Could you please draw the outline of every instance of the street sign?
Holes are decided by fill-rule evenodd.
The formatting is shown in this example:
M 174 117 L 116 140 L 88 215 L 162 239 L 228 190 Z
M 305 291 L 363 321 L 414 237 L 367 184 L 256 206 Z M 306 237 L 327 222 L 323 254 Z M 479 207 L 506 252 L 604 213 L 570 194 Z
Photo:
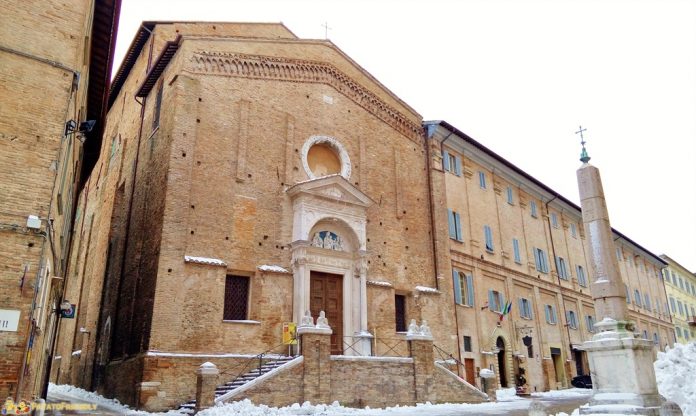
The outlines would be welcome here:
M 282 341 L 284 345 L 297 345 L 296 332 L 296 323 L 292 322 L 287 322 L 283 324 Z
M 20 315 L 20 310 L 8 310 L 0 309 L 0 331 L 11 332 L 15 332 L 17 331 Z

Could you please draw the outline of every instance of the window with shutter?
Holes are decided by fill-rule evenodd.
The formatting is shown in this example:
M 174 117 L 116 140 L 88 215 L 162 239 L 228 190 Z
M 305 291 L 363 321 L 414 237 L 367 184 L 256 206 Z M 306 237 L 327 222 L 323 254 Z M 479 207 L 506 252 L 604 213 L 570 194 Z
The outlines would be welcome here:
M 461 286 L 460 273 L 456 270 L 454 268 L 452 272 L 454 288 L 455 302 L 457 304 L 462 304 L 462 291 Z
M 486 250 L 492 252 L 494 249 L 492 231 L 489 225 L 484 225 L 484 232 L 485 244 Z
M 466 275 L 466 288 L 467 286 L 466 301 L 468 306 L 474 306 L 474 296 L 473 281 L 473 277 L 471 274 L 467 274 L 469 275 Z
M 514 261 L 519 264 L 521 264 L 521 258 L 520 253 L 519 242 L 516 238 L 512 240 L 513 247 L 513 251 Z

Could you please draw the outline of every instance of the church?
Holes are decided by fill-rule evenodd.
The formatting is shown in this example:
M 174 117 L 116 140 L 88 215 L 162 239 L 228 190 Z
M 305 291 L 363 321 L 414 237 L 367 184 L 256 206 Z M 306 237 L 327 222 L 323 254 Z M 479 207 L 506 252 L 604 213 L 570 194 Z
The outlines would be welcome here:
M 568 387 L 571 376 L 586 371 L 581 352 L 574 349 L 592 330 L 591 326 L 574 334 L 561 323 L 573 316 L 576 329 L 591 324 L 592 309 L 579 208 L 445 122 L 428 122 L 328 40 L 299 39 L 282 24 L 237 23 L 143 22 L 112 84 L 101 155 L 77 202 L 85 219 L 76 229 L 71 267 L 76 276 L 66 282 L 66 297 L 77 300 L 80 315 L 73 321 L 62 321 L 58 347 L 62 359 L 53 368 L 52 379 L 93 389 L 149 411 L 174 408 L 196 395 L 196 372 L 202 363 L 211 362 L 219 369 L 218 385 L 232 381 L 243 366 L 258 358 L 260 375 L 263 357 L 304 356 L 304 361 L 280 362 L 275 380 L 297 380 L 285 397 L 274 396 L 270 388 L 254 387 L 241 394 L 220 392 L 218 399 L 249 397 L 277 406 L 305 400 L 338 400 L 357 406 L 379 406 L 427 401 L 474 402 L 488 399 L 482 390 L 514 386 L 520 372 L 529 374 L 520 387 L 529 391 Z M 327 340 L 323 365 L 313 369 L 311 343 L 284 343 L 283 333 L 309 316 L 328 320 Z M 658 305 L 667 305 L 656 274 L 665 263 L 625 236 L 625 247 L 643 264 L 634 281 Z M 637 310 L 646 331 L 667 340 L 669 316 L 648 308 Z M 534 222 L 519 215 L 535 205 Z M 510 196 L 515 210 L 505 211 L 501 201 Z M 495 378 L 484 383 L 482 369 L 489 369 Z M 318 374 L 327 382 L 312 384 Z M 404 391 L 406 399 L 390 403 Z

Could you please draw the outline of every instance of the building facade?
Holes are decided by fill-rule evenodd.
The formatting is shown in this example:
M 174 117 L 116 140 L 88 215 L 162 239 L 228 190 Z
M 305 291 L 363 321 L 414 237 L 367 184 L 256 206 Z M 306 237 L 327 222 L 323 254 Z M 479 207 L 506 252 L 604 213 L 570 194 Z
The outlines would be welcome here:
M 491 368 L 497 374 L 500 387 L 520 386 L 520 376 L 525 378 L 527 392 L 570 387 L 570 381 L 575 375 L 590 374 L 586 355 L 580 345 L 591 338 L 597 318 L 589 289 L 592 272 L 588 264 L 588 247 L 579 207 L 446 122 L 426 122 L 425 126 L 433 159 L 432 179 L 433 193 L 441 206 L 437 220 L 446 225 L 448 241 L 439 251 L 448 255 L 454 289 L 461 360 L 471 368 Z M 653 340 L 658 350 L 668 345 L 671 334 L 671 322 L 660 269 L 665 266 L 662 260 L 614 229 L 622 277 L 625 283 L 630 312 L 639 336 Z
M 174 407 L 195 394 L 195 371 L 203 361 L 212 361 L 221 369 L 220 382 L 227 381 L 240 363 L 261 353 L 289 353 L 282 341 L 283 325 L 324 311 L 333 331 L 329 344 L 331 359 L 408 354 L 409 320 L 428 323 L 435 347 L 469 385 L 483 388 L 481 369 L 492 368 L 500 387 L 523 386 L 532 392 L 567 387 L 572 376 L 589 370 L 579 345 L 590 337 L 594 320 L 581 217 L 577 206 L 446 123 L 423 123 L 421 116 L 328 41 L 299 39 L 281 24 L 143 22 L 112 85 L 103 145 L 96 167 L 78 198 L 81 218 L 69 263 L 76 276 L 66 283 L 66 297 L 79 300 L 77 320 L 62 321 L 57 355 L 62 357 L 52 376 L 60 383 L 78 384 L 151 411 Z M 660 271 L 665 262 L 616 231 L 627 290 L 637 290 L 638 298 L 630 306 L 639 331 L 662 347 L 672 332 Z M 390 396 L 391 380 L 376 384 L 377 396 Z
M 82 183 L 94 165 L 100 146 L 106 95 L 115 40 L 119 1 L 49 1 L 38 2 L 5 2 L 0 22 L 0 134 L 0 294 L 0 398 L 29 399 L 41 396 L 47 381 L 47 375 L 62 296 L 63 281 L 68 278 L 68 264 L 76 199 Z
M 675 342 L 684 344 L 696 341 L 696 276 L 667 255 L 661 255 L 660 257 L 667 262 L 667 267 L 662 270 L 663 275 L 670 308 L 672 314 L 674 327 L 674 335 L 670 338 L 669 343 Z
M 74 265 L 80 276 L 68 284 L 68 295 L 80 300 L 80 317 L 63 325 L 60 345 L 61 365 L 56 380 L 95 388 L 148 409 L 171 407 L 189 398 L 201 356 L 229 368 L 242 356 L 265 352 L 288 353 L 280 341 L 284 322 L 298 322 L 307 310 L 315 317 L 324 310 L 333 329 L 331 352 L 340 355 L 406 353 L 406 325 L 410 319 L 428 321 L 437 345 L 445 351 L 456 352 L 454 319 L 450 279 L 443 279 L 434 256 L 431 206 L 421 117 L 328 41 L 301 40 L 280 24 L 188 23 L 144 23 L 113 83 L 104 146 L 97 166 L 79 199 L 85 221 L 78 232 L 84 238 L 74 244 Z

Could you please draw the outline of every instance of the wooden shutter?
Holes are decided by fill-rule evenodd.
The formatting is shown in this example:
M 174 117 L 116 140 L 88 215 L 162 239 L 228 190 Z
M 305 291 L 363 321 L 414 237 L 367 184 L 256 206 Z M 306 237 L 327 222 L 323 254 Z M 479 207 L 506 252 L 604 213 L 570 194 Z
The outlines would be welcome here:
M 455 216 L 456 213 L 455 213 L 450 209 L 447 210 L 448 214 L 448 218 L 449 236 L 450 238 L 454 238 L 456 239 Z
M 449 155 L 448 151 L 444 150 L 443 153 L 443 166 L 445 171 L 450 171 L 450 166 Z
M 459 156 L 455 156 L 455 173 L 457 176 L 461 176 L 461 159 Z
M 470 273 L 466 275 L 467 295 L 467 305 L 472 306 L 474 306 L 474 298 L 473 281 L 473 277 Z
M 462 234 L 461 225 L 460 214 L 456 212 L 454 212 L 455 232 L 455 238 L 460 241 L 462 241 Z
M 453 268 L 452 272 L 454 287 L 455 302 L 458 304 L 462 304 L 461 283 L 460 285 L 459 272 Z

